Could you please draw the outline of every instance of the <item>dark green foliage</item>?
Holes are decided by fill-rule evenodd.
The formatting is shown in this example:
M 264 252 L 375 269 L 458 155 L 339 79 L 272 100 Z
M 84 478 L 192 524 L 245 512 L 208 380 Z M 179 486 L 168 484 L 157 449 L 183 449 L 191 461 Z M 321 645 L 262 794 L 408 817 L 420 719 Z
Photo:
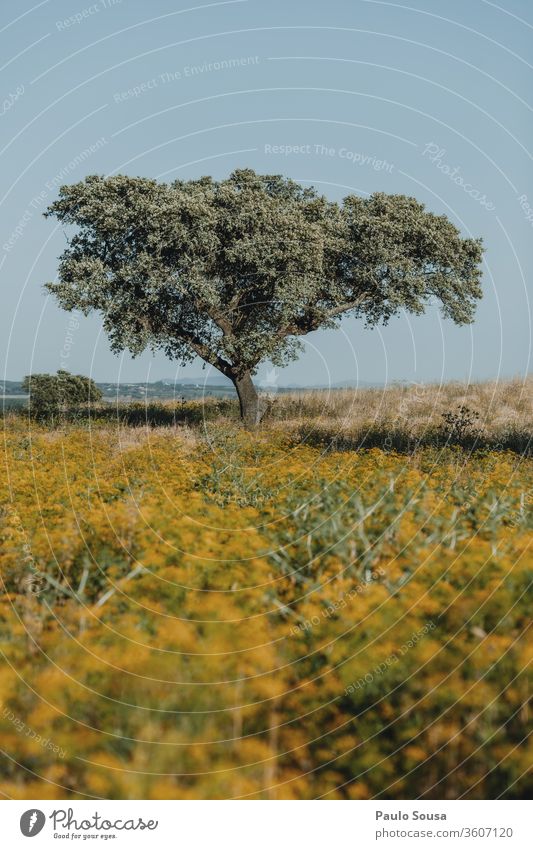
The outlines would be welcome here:
M 23 389 L 30 394 L 30 411 L 37 416 L 54 416 L 73 408 L 77 408 L 92 403 L 100 401 L 103 393 L 91 378 L 80 375 L 73 375 L 64 370 L 58 370 L 57 374 L 39 374 L 27 375 L 23 382 Z

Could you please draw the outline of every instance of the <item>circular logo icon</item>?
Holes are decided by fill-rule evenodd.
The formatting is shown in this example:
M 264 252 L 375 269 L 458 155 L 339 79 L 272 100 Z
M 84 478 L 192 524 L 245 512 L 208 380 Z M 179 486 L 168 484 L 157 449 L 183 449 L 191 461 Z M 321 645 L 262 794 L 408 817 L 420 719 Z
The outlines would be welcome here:
M 20 828 L 23 835 L 28 837 L 32 837 L 36 835 L 41 831 L 45 824 L 46 818 L 44 813 L 37 809 L 30 809 L 23 813 L 20 819 Z

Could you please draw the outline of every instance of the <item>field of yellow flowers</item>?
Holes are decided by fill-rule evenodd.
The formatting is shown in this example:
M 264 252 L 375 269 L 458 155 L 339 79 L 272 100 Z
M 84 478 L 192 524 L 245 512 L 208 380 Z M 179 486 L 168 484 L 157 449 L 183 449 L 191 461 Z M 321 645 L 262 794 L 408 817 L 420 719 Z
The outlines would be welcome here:
M 7 798 L 281 798 L 517 798 L 533 791 L 528 765 L 532 762 L 528 627 L 531 620 L 533 461 L 506 450 L 466 451 L 457 447 L 425 447 L 408 454 L 375 448 L 334 452 L 270 430 L 249 435 L 226 421 L 192 434 L 186 427 L 151 428 L 93 423 L 50 427 L 16 416 L 4 418 L 4 473 L 0 478 L 1 597 L 0 612 L 0 703 L 1 792 Z

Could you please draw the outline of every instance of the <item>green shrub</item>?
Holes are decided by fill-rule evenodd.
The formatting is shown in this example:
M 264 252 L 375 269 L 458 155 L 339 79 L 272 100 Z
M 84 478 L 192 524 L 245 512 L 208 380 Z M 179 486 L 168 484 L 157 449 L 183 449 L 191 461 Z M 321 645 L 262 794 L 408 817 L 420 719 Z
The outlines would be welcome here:
M 58 370 L 56 375 L 46 373 L 29 375 L 24 378 L 23 389 L 30 393 L 30 411 L 38 417 L 59 415 L 66 410 L 102 400 L 102 392 L 91 378 L 80 375 L 73 375 L 64 370 Z

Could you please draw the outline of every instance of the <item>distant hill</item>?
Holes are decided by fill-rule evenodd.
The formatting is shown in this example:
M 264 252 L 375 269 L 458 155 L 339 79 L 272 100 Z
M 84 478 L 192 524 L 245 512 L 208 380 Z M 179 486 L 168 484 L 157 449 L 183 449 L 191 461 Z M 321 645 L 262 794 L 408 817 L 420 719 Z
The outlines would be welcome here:
M 207 378 L 202 376 L 173 379 L 164 379 L 152 382 L 96 382 L 102 391 L 104 399 L 110 400 L 117 399 L 129 400 L 197 398 L 204 396 L 233 397 L 236 392 L 230 380 L 221 375 L 214 375 Z M 264 382 L 255 379 L 259 389 L 264 392 L 277 392 L 306 391 L 350 388 L 365 388 L 382 386 L 384 385 L 362 381 L 356 382 L 348 380 L 327 384 L 304 385 L 298 384 L 281 384 Z M 28 397 L 22 388 L 22 381 L 7 381 L 0 381 L 0 397 L 22 401 Z
M 11 381 L 8 380 L 4 381 L 0 381 L 0 395 L 27 395 L 22 389 L 22 381 Z
M 190 386 L 188 385 L 202 386 L 206 385 L 211 386 L 232 386 L 231 381 L 222 374 L 214 375 L 207 378 L 205 376 L 173 378 L 166 378 L 156 382 L 159 383 L 180 386 Z
M 226 396 L 234 394 L 234 388 L 230 381 L 224 382 L 223 378 L 219 383 L 204 383 L 193 378 L 189 378 L 178 381 L 168 380 L 162 380 L 154 382 L 138 383 L 130 382 L 110 383 L 98 382 L 97 384 L 102 391 L 104 398 L 110 399 L 114 398 L 145 399 L 172 399 L 201 397 L 203 395 Z
M 270 387 L 285 390 L 339 389 L 343 388 L 378 387 L 385 385 L 380 383 L 366 381 L 346 380 L 334 382 L 330 384 L 309 384 L 287 383 L 280 382 L 273 384 L 259 380 L 256 375 L 254 382 L 260 387 L 267 389 Z M 157 382 L 179 386 L 223 386 L 232 387 L 231 381 L 222 375 L 215 375 L 208 378 L 200 377 L 172 379 L 166 379 Z

